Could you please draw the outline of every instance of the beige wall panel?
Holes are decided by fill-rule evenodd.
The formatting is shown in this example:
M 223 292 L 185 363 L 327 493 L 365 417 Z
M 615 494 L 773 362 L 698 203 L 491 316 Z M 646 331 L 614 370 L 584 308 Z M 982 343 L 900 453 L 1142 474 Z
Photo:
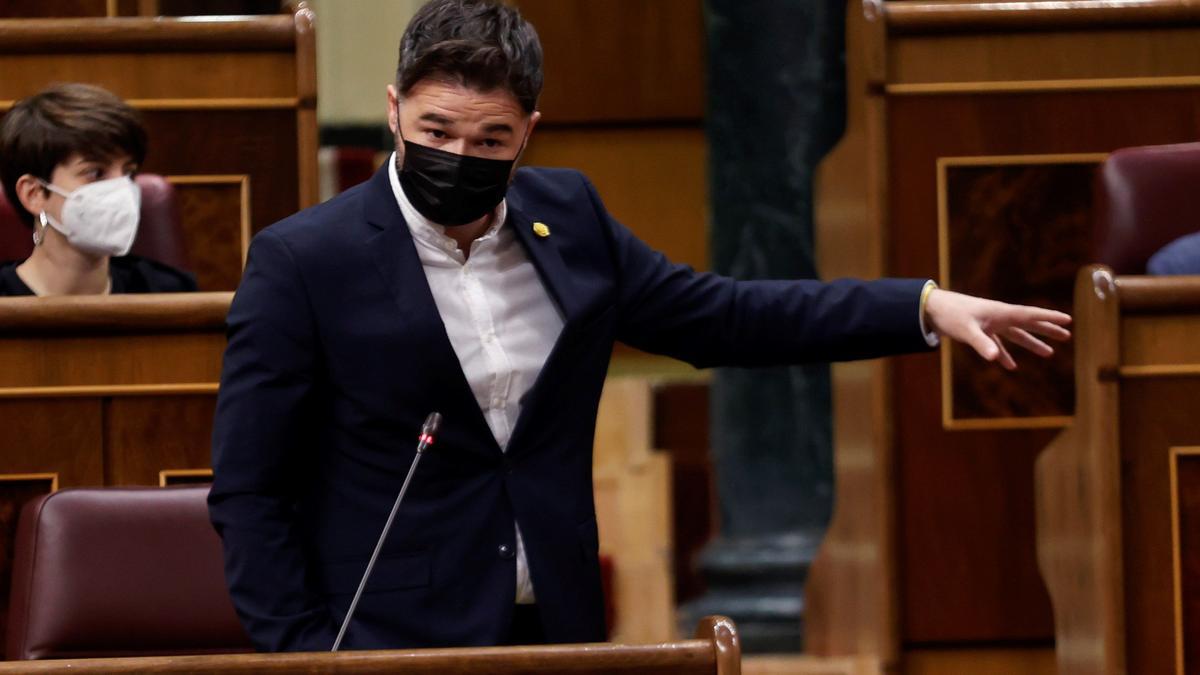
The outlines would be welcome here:
M 422 4 L 423 0 L 309 0 L 318 18 L 317 43 L 317 66 L 320 95 L 318 103 L 319 124 L 382 124 L 386 118 L 386 86 L 393 82 L 397 65 L 399 40 L 411 17 Z
M 699 128 L 609 129 L 548 129 L 538 129 L 524 159 L 524 165 L 574 168 L 584 172 L 595 185 L 609 212 L 652 247 L 663 252 L 674 262 L 688 264 L 700 270 L 708 268 L 708 228 L 707 145 L 703 130 Z

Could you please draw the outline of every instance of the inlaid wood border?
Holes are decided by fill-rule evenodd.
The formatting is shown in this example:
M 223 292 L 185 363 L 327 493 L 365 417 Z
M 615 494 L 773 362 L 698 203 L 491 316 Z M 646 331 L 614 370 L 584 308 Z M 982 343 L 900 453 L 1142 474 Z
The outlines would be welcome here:
M 1181 542 L 1179 516 L 1178 473 L 1178 464 L 1181 457 L 1191 457 L 1200 456 L 1200 447 L 1170 447 L 1169 452 L 1169 462 L 1171 513 L 1173 585 L 1173 599 L 1175 642 L 1175 675 L 1184 675 L 1184 646 L 1181 565 Z
M 1099 164 L 1108 157 L 1109 153 L 1076 153 L 1072 154 L 970 156 L 938 157 L 936 163 L 937 185 L 939 286 L 953 291 L 951 281 L 947 179 L 948 168 L 960 167 L 1083 164 Z M 944 428 L 951 431 L 1037 429 L 1062 428 L 1071 425 L 1073 416 L 1043 416 L 958 419 L 954 417 L 952 392 L 953 368 L 950 340 L 943 340 L 939 349 L 941 366 L 942 423 Z
M 214 475 L 212 469 L 167 469 L 159 471 L 159 487 L 168 487 L 172 485 L 171 478 L 210 478 Z
M 168 175 L 164 177 L 171 185 L 235 185 L 240 186 L 240 215 L 239 232 L 242 266 L 246 264 L 251 237 L 252 228 L 251 217 L 251 178 L 249 174 L 236 174 L 224 175 L 214 174 L 212 175 Z
M 0 483 L 19 482 L 50 481 L 50 493 L 57 492 L 59 488 L 59 472 L 46 472 L 44 473 L 26 473 L 0 474 Z

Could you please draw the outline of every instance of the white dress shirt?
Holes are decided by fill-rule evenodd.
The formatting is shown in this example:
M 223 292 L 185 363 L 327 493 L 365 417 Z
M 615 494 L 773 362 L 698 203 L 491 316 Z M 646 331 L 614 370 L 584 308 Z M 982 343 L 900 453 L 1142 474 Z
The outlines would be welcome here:
M 442 226 L 432 222 L 419 213 L 405 195 L 399 182 L 394 153 L 388 162 L 390 182 L 402 214 L 410 230 L 432 294 L 452 346 L 476 400 L 498 445 L 505 452 L 520 412 L 522 397 L 532 388 L 564 326 L 564 320 L 511 227 L 506 227 L 507 205 L 503 200 L 495 210 L 493 226 L 470 246 L 470 255 L 466 257 Z M 520 529 L 516 526 L 516 604 L 533 604 L 535 597 Z

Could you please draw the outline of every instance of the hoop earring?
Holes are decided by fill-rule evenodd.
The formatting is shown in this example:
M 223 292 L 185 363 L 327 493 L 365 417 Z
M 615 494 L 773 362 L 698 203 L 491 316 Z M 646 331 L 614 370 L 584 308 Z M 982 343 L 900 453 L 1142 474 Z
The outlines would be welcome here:
M 45 235 L 45 231 L 49 224 L 47 213 L 43 210 L 39 214 L 40 229 L 36 226 L 32 236 L 35 247 L 40 246 L 44 240 Z

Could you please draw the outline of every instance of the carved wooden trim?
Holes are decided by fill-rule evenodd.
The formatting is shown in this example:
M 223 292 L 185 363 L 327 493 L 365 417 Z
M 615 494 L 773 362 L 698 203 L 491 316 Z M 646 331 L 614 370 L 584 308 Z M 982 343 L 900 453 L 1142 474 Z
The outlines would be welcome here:
M 1115 282 L 1119 302 L 1123 314 L 1136 314 L 1166 312 L 1174 313 L 1200 311 L 1200 276 L 1168 276 L 1160 277 L 1138 276 L 1117 276 Z

